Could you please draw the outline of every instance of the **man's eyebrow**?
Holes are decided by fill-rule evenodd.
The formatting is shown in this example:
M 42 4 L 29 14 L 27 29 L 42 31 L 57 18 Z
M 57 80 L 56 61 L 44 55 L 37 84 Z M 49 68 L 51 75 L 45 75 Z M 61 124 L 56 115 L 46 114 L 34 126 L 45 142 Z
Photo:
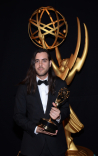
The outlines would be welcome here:
M 41 60 L 49 60 L 46 58 L 42 58 Z M 40 60 L 41 59 L 34 59 L 36 60 Z
M 42 60 L 49 60 L 47 58 L 43 58 Z

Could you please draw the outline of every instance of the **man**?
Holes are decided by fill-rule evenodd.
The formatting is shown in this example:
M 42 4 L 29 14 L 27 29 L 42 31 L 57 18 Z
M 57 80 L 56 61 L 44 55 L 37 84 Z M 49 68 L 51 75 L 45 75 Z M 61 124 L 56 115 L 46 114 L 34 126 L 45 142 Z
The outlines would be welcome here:
M 51 58 L 47 50 L 43 49 L 39 49 L 34 53 L 29 70 L 28 70 L 26 78 L 22 81 L 17 93 L 16 98 L 16 100 L 14 112 L 14 119 L 18 125 L 22 127 L 24 131 L 24 133 L 21 146 L 21 154 L 27 156 L 65 156 L 66 146 L 66 142 L 63 125 L 62 124 L 62 120 L 69 116 L 69 106 L 67 101 L 63 106 L 62 106 L 60 110 L 59 109 L 55 107 L 55 103 L 54 103 L 57 97 L 58 93 L 58 92 L 61 88 L 66 87 L 66 83 L 60 79 L 55 77 L 53 70 L 51 66 Z M 49 119 L 50 116 L 58 126 L 58 131 L 57 129 L 55 133 L 46 132 L 43 128 L 37 126 L 38 121 L 39 122 L 40 118 L 44 118 Z M 45 83 L 41 83 L 42 80 Z

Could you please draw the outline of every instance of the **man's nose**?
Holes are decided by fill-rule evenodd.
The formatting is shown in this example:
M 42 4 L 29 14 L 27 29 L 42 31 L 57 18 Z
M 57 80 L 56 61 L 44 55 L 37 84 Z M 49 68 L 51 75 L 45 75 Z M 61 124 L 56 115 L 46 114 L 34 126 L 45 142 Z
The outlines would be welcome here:
M 42 66 L 42 61 L 39 61 L 39 66 Z

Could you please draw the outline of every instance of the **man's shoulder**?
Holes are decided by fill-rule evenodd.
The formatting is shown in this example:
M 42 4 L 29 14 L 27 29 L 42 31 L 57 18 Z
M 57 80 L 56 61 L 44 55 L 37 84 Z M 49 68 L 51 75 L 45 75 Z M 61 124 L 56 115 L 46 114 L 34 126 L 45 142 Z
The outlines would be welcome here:
M 56 77 L 56 85 L 58 85 L 67 86 L 66 81 L 61 79 L 62 78 Z
M 27 88 L 27 84 L 19 84 L 18 89 L 23 89 L 23 90 Z
M 27 91 L 27 85 L 25 84 L 21 84 L 18 86 L 17 93 L 17 94 L 20 93 L 26 93 Z

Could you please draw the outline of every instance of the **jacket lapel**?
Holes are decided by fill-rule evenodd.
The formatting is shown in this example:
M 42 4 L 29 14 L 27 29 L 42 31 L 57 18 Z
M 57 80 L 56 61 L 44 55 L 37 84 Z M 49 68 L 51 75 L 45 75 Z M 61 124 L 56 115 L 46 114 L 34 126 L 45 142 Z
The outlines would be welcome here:
M 52 105 L 53 107 L 52 102 L 55 102 L 55 96 L 51 95 L 51 93 L 49 93 L 48 96 L 47 106 L 45 116 L 47 118 L 49 118 L 49 115 Z
M 44 112 L 41 100 L 38 88 L 38 86 L 35 92 L 35 96 L 38 103 L 38 105 L 40 108 L 40 110 L 42 114 L 42 116 L 45 116 L 45 118 L 49 118 L 49 115 L 52 105 L 53 107 L 52 102 L 55 102 L 56 98 L 56 96 L 51 94 L 51 93 L 48 94 L 48 98 L 46 110 L 45 115 Z
M 38 105 L 40 108 L 40 110 L 42 114 L 42 117 L 44 113 L 42 104 L 39 92 L 38 87 L 37 88 L 35 92 L 35 94 L 36 100 L 38 101 Z

